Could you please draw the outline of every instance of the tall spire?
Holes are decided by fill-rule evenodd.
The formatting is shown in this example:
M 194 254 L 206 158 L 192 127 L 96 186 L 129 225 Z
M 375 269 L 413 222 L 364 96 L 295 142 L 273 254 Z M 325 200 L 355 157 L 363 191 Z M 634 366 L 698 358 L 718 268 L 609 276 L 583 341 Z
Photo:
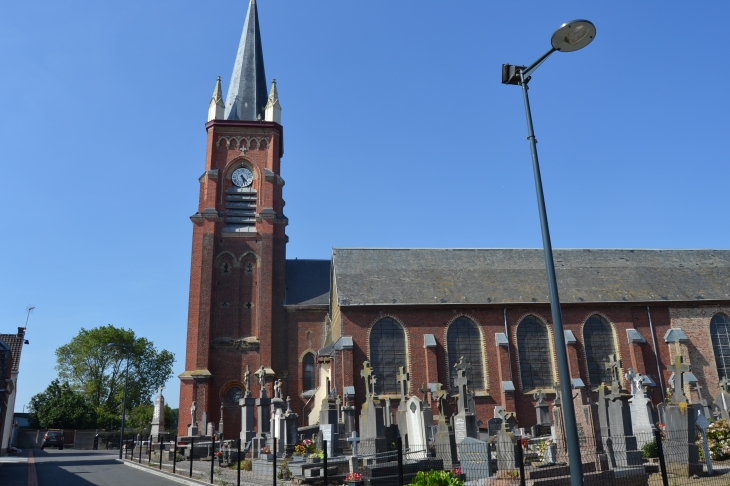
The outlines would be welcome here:
M 231 80 L 226 100 L 224 118 L 230 120 L 245 120 L 252 121 L 264 119 L 267 100 L 267 86 L 265 74 L 261 39 L 257 11 L 256 0 L 251 0 L 249 6 L 238 50 Z

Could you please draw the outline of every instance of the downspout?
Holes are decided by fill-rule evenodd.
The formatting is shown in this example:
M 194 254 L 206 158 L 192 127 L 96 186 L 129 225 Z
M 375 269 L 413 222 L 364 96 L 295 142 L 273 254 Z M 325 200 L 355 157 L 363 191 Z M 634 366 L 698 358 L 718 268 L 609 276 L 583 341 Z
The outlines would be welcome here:
M 504 310 L 503 314 L 504 318 L 505 334 L 508 340 L 508 344 L 507 346 L 509 363 L 510 371 L 510 381 L 514 382 L 513 377 L 510 347 L 510 342 L 508 329 L 507 322 L 507 310 L 505 307 Z
M 662 373 L 660 367 L 656 342 L 655 338 L 655 334 L 652 322 L 650 310 L 650 306 L 647 306 L 647 313 L 649 321 L 651 334 L 654 350 L 655 358 L 662 396 L 662 401 L 664 400 L 665 394 L 662 376 Z

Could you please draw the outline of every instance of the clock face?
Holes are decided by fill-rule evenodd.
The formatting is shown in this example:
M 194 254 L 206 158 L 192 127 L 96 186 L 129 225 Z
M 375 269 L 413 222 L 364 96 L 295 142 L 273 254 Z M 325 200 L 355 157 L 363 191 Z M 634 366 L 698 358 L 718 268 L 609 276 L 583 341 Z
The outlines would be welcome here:
M 253 178 L 253 174 L 249 168 L 242 167 L 235 170 L 232 175 L 232 181 L 236 186 L 241 187 L 246 187 L 251 185 Z

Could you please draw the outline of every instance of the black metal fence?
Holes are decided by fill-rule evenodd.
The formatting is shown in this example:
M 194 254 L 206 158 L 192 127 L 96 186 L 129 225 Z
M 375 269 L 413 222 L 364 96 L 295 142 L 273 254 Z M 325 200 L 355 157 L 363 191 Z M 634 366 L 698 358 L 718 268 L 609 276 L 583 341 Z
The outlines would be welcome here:
M 369 450 L 367 454 L 328 457 L 326 440 L 322 445 L 325 452 L 285 457 L 273 454 L 277 446 L 276 442 L 255 452 L 251 443 L 242 443 L 238 440 L 226 441 L 184 438 L 185 442 L 169 436 L 127 438 L 124 442 L 123 456 L 126 460 L 186 477 L 222 485 L 295 483 L 376 486 L 398 486 L 411 484 L 419 473 L 447 475 L 475 486 L 501 485 L 570 486 L 569 458 L 565 444 L 550 437 L 523 439 L 501 434 L 488 441 L 467 439 L 459 443 L 431 443 L 423 447 L 405 447 L 399 438 L 383 447 L 383 451 Z M 636 434 L 632 436 L 581 437 L 583 485 L 668 486 L 693 485 L 726 486 L 730 483 L 730 459 L 730 445 L 709 440 L 706 453 L 702 434 L 668 434 L 658 430 L 652 433 Z

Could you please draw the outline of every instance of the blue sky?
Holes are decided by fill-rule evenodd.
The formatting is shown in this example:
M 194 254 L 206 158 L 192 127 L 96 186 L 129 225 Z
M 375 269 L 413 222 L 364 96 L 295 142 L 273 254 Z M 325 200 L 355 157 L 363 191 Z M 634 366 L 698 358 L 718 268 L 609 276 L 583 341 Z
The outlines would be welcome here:
M 555 248 L 729 248 L 728 211 L 730 172 L 726 150 L 730 101 L 727 93 L 729 29 L 720 20 L 730 18 L 727 2 L 501 2 L 405 0 L 399 2 L 258 0 L 267 79 L 277 78 L 285 135 L 285 155 L 282 161 L 290 258 L 328 258 L 332 247 L 541 247 L 541 241 L 520 88 L 500 85 L 501 63 L 529 64 L 548 49 L 551 33 L 564 21 L 586 17 L 597 26 L 596 40 L 581 52 L 555 54 L 534 74 L 530 92 L 553 243 Z M 109 323 L 131 329 L 176 354 L 175 375 L 183 371 L 192 226 L 188 218 L 197 210 L 198 178 L 204 169 L 206 112 L 217 75 L 227 89 L 248 1 L 204 1 L 104 2 L 68 1 L 4 2 L 0 7 L 0 159 L 7 185 L 0 195 L 5 214 L 0 250 L 0 332 L 11 332 L 24 324 L 26 304 L 34 304 L 21 364 L 17 412 L 54 378 L 55 350 L 80 330 Z M 178 379 L 171 379 L 165 392 L 169 404 L 178 404 Z

